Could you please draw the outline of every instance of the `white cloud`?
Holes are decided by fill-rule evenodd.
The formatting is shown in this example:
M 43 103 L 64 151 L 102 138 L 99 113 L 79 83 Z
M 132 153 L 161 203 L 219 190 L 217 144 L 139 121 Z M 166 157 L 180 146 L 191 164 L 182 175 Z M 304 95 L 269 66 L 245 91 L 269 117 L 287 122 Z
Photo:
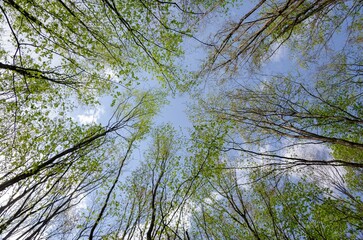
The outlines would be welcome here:
M 333 191 L 336 195 L 340 194 L 336 187 L 339 186 L 346 187 L 346 183 L 344 181 L 344 176 L 346 172 L 343 167 L 339 167 L 327 165 L 314 165 L 304 169 L 305 170 L 301 172 L 296 171 L 292 172 L 292 176 L 298 179 L 303 176 L 307 176 L 310 181 L 313 181 L 321 187 L 328 188 Z M 283 155 L 287 157 L 293 157 L 305 159 L 310 160 L 323 160 L 321 161 L 333 160 L 332 151 L 329 147 L 323 144 L 306 144 L 296 145 L 286 150 Z
M 272 62 L 279 62 L 284 58 L 287 56 L 288 49 L 287 49 L 285 45 L 278 46 L 280 45 L 278 44 L 274 44 L 274 46 L 272 46 L 272 49 L 276 50 L 275 51 L 271 57 L 270 60 Z
M 83 124 L 89 124 L 98 122 L 100 118 L 105 112 L 104 108 L 99 106 L 100 107 L 98 107 L 94 109 L 89 109 L 84 112 L 84 114 L 81 114 L 77 115 L 77 117 L 80 123 Z
M 285 151 L 284 156 L 288 157 L 292 157 L 301 158 L 309 160 L 329 160 L 332 158 L 331 155 L 331 149 L 327 146 L 323 144 L 319 144 L 311 142 L 312 143 L 302 142 L 299 144 L 293 145 L 292 147 L 285 149 Z

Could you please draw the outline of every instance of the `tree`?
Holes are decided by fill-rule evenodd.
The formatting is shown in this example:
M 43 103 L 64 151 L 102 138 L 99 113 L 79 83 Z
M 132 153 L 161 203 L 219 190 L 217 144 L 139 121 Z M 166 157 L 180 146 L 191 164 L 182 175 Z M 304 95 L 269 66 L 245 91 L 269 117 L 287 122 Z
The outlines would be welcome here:
M 20 238 L 38 238 L 45 235 L 52 235 L 57 229 L 53 229 L 53 225 L 62 214 L 71 213 L 81 200 L 102 186 L 108 186 L 110 178 L 118 179 L 125 161 L 129 158 L 136 141 L 140 140 L 147 133 L 151 118 L 157 109 L 158 100 L 151 94 L 142 94 L 139 98 L 129 97 L 120 103 L 117 110 L 107 126 L 103 127 L 95 125 L 87 128 L 79 126 L 75 124 L 68 129 L 63 126 L 63 121 L 52 133 L 53 121 L 47 129 L 50 137 L 47 142 L 29 128 L 26 137 L 18 138 L 31 146 L 16 147 L 18 153 L 10 148 L 11 160 L 7 165 L 3 163 L 4 169 L 8 170 L 1 177 L 0 190 L 5 198 L 1 206 L 1 228 L 4 239 L 14 235 Z M 51 138 L 52 134 L 59 137 L 59 131 L 65 136 L 61 139 Z M 28 139 L 30 134 L 34 135 L 34 140 L 29 143 Z M 75 234 L 73 228 L 70 232 L 65 232 L 71 236 Z M 97 214 L 102 217 L 102 210 Z M 113 168 L 114 164 L 119 168 Z M 97 220 L 93 225 L 97 226 Z
M 225 150 L 235 150 L 243 152 L 253 157 L 264 158 L 264 165 L 275 165 L 283 169 L 302 166 L 317 165 L 324 165 L 345 166 L 355 168 L 362 168 L 362 164 L 358 158 L 346 159 L 322 159 L 287 156 L 286 152 L 297 145 L 316 144 L 324 144 L 333 149 L 338 148 L 350 148 L 360 152 L 362 148 L 361 134 L 362 121 L 361 102 L 362 89 L 361 80 L 361 56 L 355 54 L 363 49 L 359 40 L 358 26 L 362 26 L 360 8 L 360 3 L 353 1 L 342 5 L 336 2 L 322 1 L 315 5 L 304 2 L 286 2 L 279 11 L 273 11 L 279 5 L 272 5 L 258 13 L 264 17 L 258 18 L 253 13 L 262 7 L 265 2 L 261 1 L 252 11 L 243 17 L 239 25 L 231 32 L 222 48 L 228 51 L 235 51 L 234 45 L 228 45 L 229 40 L 233 44 L 246 38 L 250 47 L 237 49 L 244 57 L 254 57 L 254 50 L 262 51 L 261 46 L 266 45 L 270 48 L 274 41 L 278 41 L 282 44 L 295 44 L 296 37 L 300 40 L 296 47 L 300 52 L 294 57 L 301 58 L 299 62 L 303 67 L 293 65 L 295 69 L 277 74 L 265 75 L 262 69 L 260 74 L 255 70 L 254 78 L 246 82 L 239 82 L 230 88 L 227 78 L 225 90 L 220 92 L 220 97 L 212 97 L 208 100 L 201 100 L 204 111 L 212 115 L 211 119 L 222 119 L 226 122 L 230 121 L 232 126 L 231 137 L 226 140 Z M 344 31 L 348 34 L 342 40 L 353 44 L 331 48 L 324 54 L 315 47 L 331 45 L 333 36 L 344 24 L 348 26 Z M 252 31 L 259 22 L 265 23 L 266 27 L 256 35 L 244 32 L 243 39 L 238 38 L 234 40 L 230 39 L 243 27 L 247 17 L 254 17 L 258 20 L 250 22 Z M 316 40 L 315 35 L 308 36 L 300 29 L 306 26 L 311 26 L 315 31 L 320 30 Z M 244 60 L 236 61 L 239 54 L 235 54 L 235 58 L 231 58 L 224 63 L 227 68 L 232 60 L 243 64 Z M 259 146 L 268 146 L 272 150 L 261 151 Z M 321 62 L 313 61 L 307 56 L 316 56 Z M 285 11 L 292 12 L 289 16 L 280 15 Z M 274 21 L 278 21 L 280 25 L 272 28 Z M 273 21 L 271 16 L 280 16 Z M 309 44 L 311 48 L 302 48 Z M 329 18 L 337 21 L 328 22 Z M 274 30 L 269 32 L 269 27 Z M 265 61 L 259 60 L 261 64 Z
M 255 88 L 243 88 L 227 93 L 230 100 L 229 105 L 221 108 L 217 101 L 213 106 L 208 103 L 207 110 L 218 117 L 227 120 L 234 121 L 235 129 L 246 142 L 239 142 L 231 139 L 230 149 L 241 151 L 257 156 L 263 156 L 273 161 L 274 157 L 280 160 L 282 165 L 305 165 L 314 164 L 356 167 L 363 168 L 359 158 L 349 159 L 335 159 L 328 161 L 319 161 L 319 159 L 305 159 L 283 156 L 281 151 L 276 150 L 285 142 L 292 141 L 293 145 L 311 143 L 327 144 L 331 146 L 340 146 L 355 149 L 360 152 L 363 146 L 360 138 L 362 121 L 361 104 L 361 84 L 353 79 L 347 80 L 351 76 L 345 75 L 330 77 L 328 86 L 325 79 L 317 82 L 314 87 L 307 86 L 296 77 L 291 77 L 278 76 L 269 82 L 263 82 Z M 243 144 L 258 143 L 272 145 L 272 151 L 268 153 L 242 146 Z M 318 74 L 317 78 L 322 76 Z M 292 146 L 284 146 L 287 148 Z
M 111 212 L 107 213 L 115 219 L 115 223 L 112 224 L 111 231 L 103 236 L 125 239 L 142 238 L 150 239 L 163 238 L 183 239 L 187 237 L 188 233 L 188 228 L 190 204 L 193 204 L 193 198 L 198 193 L 198 189 L 203 183 L 200 179 L 206 166 L 205 162 L 209 160 L 210 155 L 202 150 L 198 158 L 204 162 L 197 162 L 195 156 L 187 157 L 179 150 L 182 145 L 186 143 L 180 135 L 169 125 L 165 125 L 154 129 L 152 133 L 153 138 L 149 148 L 145 155 L 145 159 L 120 187 L 121 194 L 115 196 L 115 200 L 110 206 Z
M 127 1 L 123 2 L 106 0 L 98 1 L 66 2 L 59 0 L 50 2 L 46 1 L 34 1 L 27 3 L 20 1 L 6 0 L 1 8 L 3 24 L 7 27 L 10 32 L 15 52 L 11 59 L 2 59 L 10 63 L 2 63 L 0 68 L 24 77 L 26 83 L 26 77 L 36 77 L 40 80 L 67 85 L 82 85 L 97 89 L 97 83 L 102 80 L 104 85 L 109 81 L 110 75 L 105 72 L 109 68 L 117 78 L 121 78 L 121 83 L 125 85 L 130 81 L 135 81 L 135 77 L 140 69 L 152 72 L 168 81 L 172 81 L 173 73 L 173 58 L 178 56 L 182 53 L 179 45 L 183 36 L 192 36 L 184 22 L 182 17 L 190 19 L 190 21 L 198 15 L 175 3 L 158 1 Z M 170 15 L 175 11 L 176 15 Z M 130 80 L 126 78 L 133 76 Z
M 267 60 L 283 45 L 290 44 L 300 56 L 310 56 L 311 50 L 324 48 L 336 33 L 348 22 L 347 30 L 350 38 L 354 41 L 362 38 L 358 31 L 360 25 L 359 18 L 361 7 L 361 3 L 357 1 L 342 2 L 326 0 L 322 1 L 280 1 L 270 0 L 272 1 L 261 0 L 254 4 L 250 2 L 251 8 L 237 20 L 225 26 L 215 34 L 216 41 L 213 43 L 214 49 L 212 49 L 203 69 L 202 73 L 211 71 L 214 72 L 221 69 L 226 73 L 231 75 L 238 74 L 238 70 L 242 66 L 252 65 L 252 69 L 262 65 Z
M 201 191 L 200 198 L 192 215 L 192 221 L 190 233 L 193 238 L 214 239 L 298 239 L 302 238 L 311 239 L 321 239 L 358 238 L 362 233 L 360 228 L 361 216 L 353 215 L 341 209 L 339 205 L 344 202 L 342 198 L 336 196 L 327 188 L 320 186 L 315 182 L 308 181 L 304 178 L 297 180 L 288 175 L 277 177 L 264 178 L 247 186 L 241 183 L 242 171 L 228 170 L 218 177 L 210 179 Z M 254 173 L 249 176 L 253 179 L 259 178 L 261 173 Z

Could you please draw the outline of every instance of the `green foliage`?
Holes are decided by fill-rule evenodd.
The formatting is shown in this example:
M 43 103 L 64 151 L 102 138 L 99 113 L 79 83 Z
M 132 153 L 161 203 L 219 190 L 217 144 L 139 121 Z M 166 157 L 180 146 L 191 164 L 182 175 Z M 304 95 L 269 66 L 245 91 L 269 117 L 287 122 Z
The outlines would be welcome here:
M 5 33 L 0 46 L 0 238 L 39 239 L 237 239 L 361 239 L 363 233 L 362 170 L 363 166 L 362 109 L 362 1 L 297 1 L 271 0 L 252 3 L 232 0 L 228 1 L 88 0 L 78 1 L 46 0 L 4 0 L 0 5 L 0 30 Z M 209 53 L 197 77 L 208 76 L 211 92 L 190 92 L 197 102 L 191 111 L 193 128 L 186 137 L 169 124 L 156 127 L 153 118 L 167 102 L 168 93 L 195 91 L 201 81 L 189 72 L 178 65 L 186 52 L 182 42 L 188 37 L 204 45 Z M 103 96 L 109 97 L 114 114 L 98 123 L 82 124 L 73 117 L 79 106 L 98 108 Z M 226 15 L 233 17 L 219 29 L 211 28 L 212 40 L 199 39 L 200 21 L 209 29 L 209 16 Z M 273 57 L 281 47 L 290 54 L 286 68 L 275 75 Z M 149 78 L 157 81 L 151 83 L 153 90 L 143 90 Z M 222 77 L 216 85 L 210 81 Z M 237 16 L 241 9 L 246 15 Z M 321 149 L 323 157 L 315 149 Z

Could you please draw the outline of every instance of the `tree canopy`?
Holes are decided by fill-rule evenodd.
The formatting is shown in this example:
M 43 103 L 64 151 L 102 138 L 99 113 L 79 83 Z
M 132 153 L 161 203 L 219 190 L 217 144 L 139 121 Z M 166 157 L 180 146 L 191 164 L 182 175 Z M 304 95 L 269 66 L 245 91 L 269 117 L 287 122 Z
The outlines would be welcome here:
M 218 1 L 102 0 L 65 1 L 61 0 L 3 0 L 0 4 L 0 190 L 0 239 L 356 239 L 363 239 L 363 80 L 363 1 L 305 0 Z M 188 113 L 193 127 L 186 129 L 156 120 L 169 99 L 180 94 L 188 97 Z M 83 122 L 76 115 L 84 110 L 104 108 L 106 98 L 108 112 L 101 119 Z

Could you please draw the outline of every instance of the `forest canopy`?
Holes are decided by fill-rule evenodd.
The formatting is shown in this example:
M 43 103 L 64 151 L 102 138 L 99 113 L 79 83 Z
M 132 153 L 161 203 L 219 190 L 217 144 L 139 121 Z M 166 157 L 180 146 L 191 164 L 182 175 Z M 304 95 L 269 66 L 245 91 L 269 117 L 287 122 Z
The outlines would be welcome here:
M 363 239 L 363 2 L 358 0 L 341 1 L 329 0 L 298 0 L 222 1 L 200 0 L 161 1 L 157 0 L 30 0 L 2 0 L 0 6 L 0 239 L 305 239 Z M 175 109 L 169 115 L 182 111 L 169 100 L 181 96 L 188 99 L 187 110 L 191 127 L 160 121 L 165 105 Z M 101 117 L 83 121 L 78 117 L 88 109 L 108 109 Z

